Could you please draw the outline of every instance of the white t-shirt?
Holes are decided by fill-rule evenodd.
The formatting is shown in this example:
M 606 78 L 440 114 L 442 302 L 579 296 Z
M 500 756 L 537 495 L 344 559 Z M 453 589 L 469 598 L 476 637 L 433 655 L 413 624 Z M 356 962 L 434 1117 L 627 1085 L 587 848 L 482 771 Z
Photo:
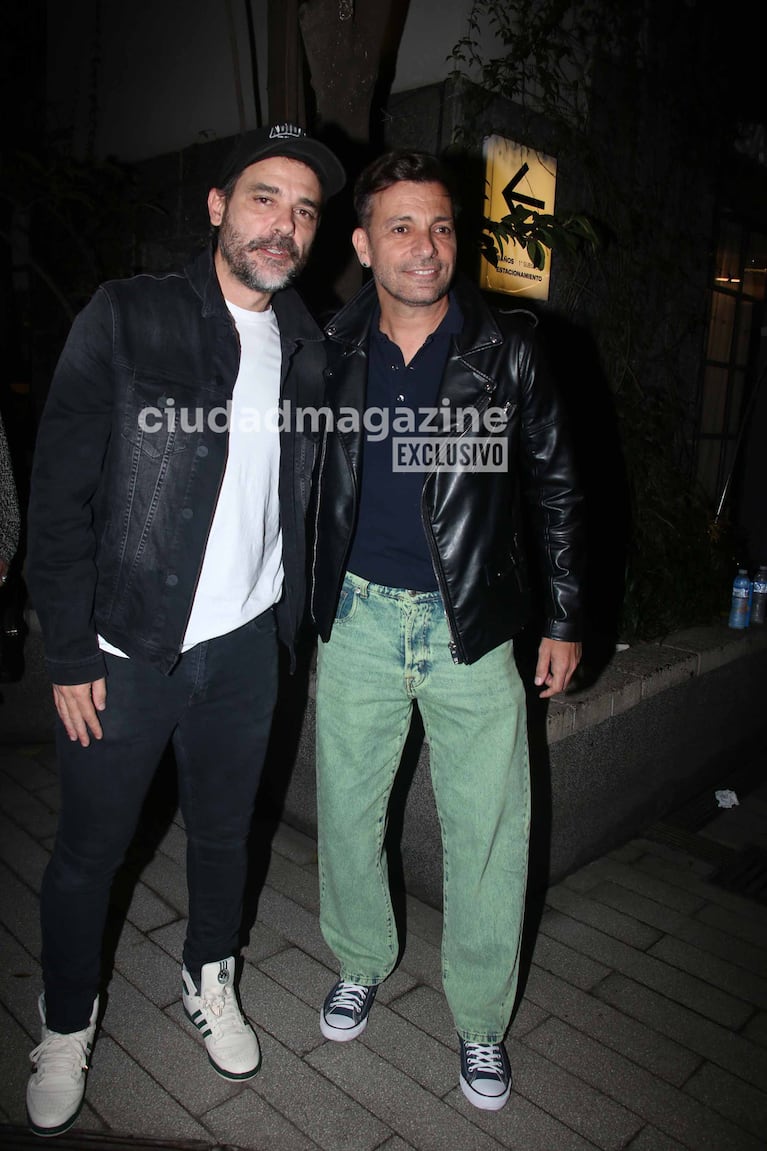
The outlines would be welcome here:
M 272 308 L 257 313 L 226 302 L 237 328 L 241 350 L 240 365 L 231 403 L 227 462 L 182 647 L 182 652 L 201 642 L 231 632 L 257 616 L 279 601 L 283 584 L 282 547 L 278 496 L 280 447 L 278 422 L 281 358 L 279 327 Z M 117 656 L 126 654 L 99 637 L 100 648 Z

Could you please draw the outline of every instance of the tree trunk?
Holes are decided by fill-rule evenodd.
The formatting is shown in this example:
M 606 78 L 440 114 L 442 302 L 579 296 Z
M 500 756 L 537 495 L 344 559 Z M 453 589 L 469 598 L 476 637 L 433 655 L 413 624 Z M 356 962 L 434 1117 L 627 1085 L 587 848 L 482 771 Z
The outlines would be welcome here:
M 343 130 L 353 142 L 366 143 L 370 137 L 370 116 L 374 93 L 379 79 L 382 55 L 388 39 L 393 15 L 403 6 L 395 0 L 305 0 L 299 6 L 298 15 L 317 105 L 318 120 L 323 124 L 332 124 Z
M 267 86 L 269 123 L 286 122 L 307 127 L 307 112 L 303 78 L 303 63 L 301 51 L 301 40 L 298 23 L 298 0 L 268 0 L 268 65 Z
M 371 155 L 381 151 L 383 118 L 370 115 L 379 100 L 382 104 L 388 94 L 409 0 L 302 0 L 298 7 L 298 18 L 316 104 L 316 130 L 336 152 L 347 170 L 350 186 L 340 202 L 332 205 L 333 211 L 325 226 L 326 237 L 330 230 L 342 241 L 336 243 L 336 259 L 328 262 L 335 294 L 342 301 L 348 299 L 362 284 L 361 268 L 353 254 L 349 237 L 355 222 L 351 204 L 351 184 Z

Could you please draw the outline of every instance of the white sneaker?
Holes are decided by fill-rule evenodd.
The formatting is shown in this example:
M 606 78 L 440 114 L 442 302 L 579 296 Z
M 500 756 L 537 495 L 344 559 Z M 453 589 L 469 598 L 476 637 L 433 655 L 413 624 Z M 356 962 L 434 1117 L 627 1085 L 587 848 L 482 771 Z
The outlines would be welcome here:
M 187 1017 L 201 1032 L 211 1064 L 222 1077 L 232 1080 L 242 1080 L 252 1078 L 259 1069 L 261 1058 L 260 1047 L 255 1033 L 241 1011 L 234 988 L 235 960 L 231 956 L 226 959 L 206 964 L 201 968 L 201 985 L 199 989 L 185 967 L 182 968 L 183 1004 Z
M 49 1030 L 46 1025 L 44 994 L 40 994 L 38 1004 L 42 1025 L 42 1041 L 29 1055 L 35 1068 L 27 1084 L 26 1103 L 29 1126 L 34 1133 L 40 1136 L 55 1136 L 68 1130 L 76 1120 L 82 1105 L 85 1091 L 88 1063 L 94 1040 L 99 1000 L 95 999 L 89 1023 L 85 1029 L 74 1033 L 62 1034 Z

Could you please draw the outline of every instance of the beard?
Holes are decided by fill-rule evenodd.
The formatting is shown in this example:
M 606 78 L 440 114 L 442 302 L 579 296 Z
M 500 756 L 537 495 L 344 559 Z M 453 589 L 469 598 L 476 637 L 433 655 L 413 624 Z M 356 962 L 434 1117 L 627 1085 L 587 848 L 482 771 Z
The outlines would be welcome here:
M 376 283 L 392 298 L 410 307 L 430 307 L 448 294 L 453 276 L 453 268 L 438 264 L 438 274 L 433 281 L 421 284 L 409 280 L 399 269 L 387 266 L 372 269 Z
M 248 241 L 229 222 L 225 212 L 219 227 L 218 238 L 218 249 L 235 277 L 248 289 L 260 292 L 273 292 L 284 288 L 296 278 L 305 266 L 308 252 L 302 255 L 292 237 L 265 237 Z M 292 263 L 287 268 L 282 261 L 277 267 L 270 267 L 271 261 L 267 252 L 259 261 L 251 259 L 248 255 L 268 249 L 278 250 L 292 256 Z

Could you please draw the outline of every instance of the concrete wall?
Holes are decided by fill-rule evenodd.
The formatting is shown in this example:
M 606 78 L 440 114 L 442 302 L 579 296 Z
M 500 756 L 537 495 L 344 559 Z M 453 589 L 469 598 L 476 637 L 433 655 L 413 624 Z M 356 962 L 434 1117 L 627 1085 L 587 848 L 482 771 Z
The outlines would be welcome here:
M 616 654 L 606 668 L 563 697 L 545 705 L 531 698 L 529 712 L 534 814 L 532 837 L 531 885 L 538 890 L 627 839 L 704 788 L 726 786 L 742 763 L 761 751 L 767 756 L 767 713 L 764 706 L 764 685 L 767 680 L 767 627 L 739 633 L 722 626 L 680 632 L 660 644 L 644 644 Z M 303 832 L 315 832 L 314 713 L 312 651 L 307 648 L 295 677 L 285 675 L 261 800 L 269 809 Z M 428 749 L 421 744 L 417 715 L 394 792 L 390 817 L 389 850 L 394 877 L 413 894 L 438 907 L 441 901 L 441 842 L 429 777 Z M 34 629 L 27 639 L 25 676 L 20 683 L 0 685 L 0 743 L 40 743 L 53 738 L 54 709 L 42 661 L 41 636 Z
M 546 705 L 530 699 L 529 712 L 534 814 L 531 850 L 531 885 L 540 889 L 627 839 L 705 787 L 724 786 L 743 760 L 767 748 L 767 714 L 764 708 L 764 685 L 767 680 L 767 627 L 738 634 L 723 626 L 679 632 L 661 644 L 644 644 L 618 653 L 593 681 Z M 404 877 L 407 890 L 437 907 L 441 901 L 441 842 L 429 777 L 428 749 L 420 744 L 417 717 L 394 794 L 390 817 L 389 854 L 395 876 Z M 280 723 L 286 739 L 298 741 L 292 774 L 279 754 L 270 768 L 265 790 L 284 806 L 284 819 L 308 833 L 315 832 L 314 710 L 311 668 L 293 684 L 293 706 L 287 702 Z M 303 717 L 296 723 L 304 692 L 308 696 Z

